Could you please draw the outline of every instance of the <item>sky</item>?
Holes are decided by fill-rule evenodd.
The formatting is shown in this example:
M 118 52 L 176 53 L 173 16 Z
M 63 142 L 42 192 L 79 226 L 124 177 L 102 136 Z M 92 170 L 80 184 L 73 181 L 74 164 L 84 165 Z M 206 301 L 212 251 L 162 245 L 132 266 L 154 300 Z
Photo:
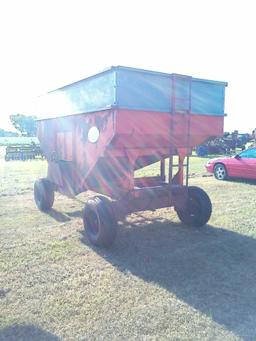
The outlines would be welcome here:
M 229 82 L 226 91 L 225 111 L 228 115 L 225 119 L 225 132 L 237 129 L 241 132 L 251 132 L 256 126 L 256 111 L 254 107 L 256 71 L 255 33 L 256 29 L 254 2 L 249 0 L 238 1 L 234 0 L 136 0 L 83 0 L 57 1 L 40 0 L 28 1 L 1 0 L 0 5 L 0 128 L 13 130 L 8 115 L 18 113 L 33 114 L 34 99 L 48 91 L 81 79 L 114 65 L 121 65 L 171 73 L 180 73 L 196 77 Z

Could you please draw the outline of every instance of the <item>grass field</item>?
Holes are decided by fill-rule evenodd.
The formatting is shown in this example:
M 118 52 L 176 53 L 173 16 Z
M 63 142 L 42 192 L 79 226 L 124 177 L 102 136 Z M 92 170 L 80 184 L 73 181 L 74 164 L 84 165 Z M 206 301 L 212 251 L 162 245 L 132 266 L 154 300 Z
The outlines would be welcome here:
M 0 146 L 5 146 L 19 144 L 30 144 L 32 142 L 38 143 L 39 142 L 37 138 L 35 137 L 0 137 Z
M 84 235 L 81 214 L 85 195 L 81 195 L 74 201 L 57 194 L 53 210 L 48 214 L 40 213 L 34 205 L 32 189 L 35 178 L 46 175 L 46 161 L 4 162 L 2 149 L 0 159 L 0 340 L 151 340 L 256 340 L 256 225 L 255 221 L 256 205 L 256 184 L 234 181 L 220 182 L 205 174 L 203 166 L 207 159 L 191 158 L 191 184 L 200 186 L 208 192 L 213 204 L 213 214 L 206 228 L 194 229 L 181 225 L 172 209 L 162 209 L 155 212 L 145 212 L 129 216 L 126 221 L 118 225 L 118 235 L 113 249 L 103 251 L 91 246 Z M 144 174 L 152 174 L 152 167 L 145 170 Z

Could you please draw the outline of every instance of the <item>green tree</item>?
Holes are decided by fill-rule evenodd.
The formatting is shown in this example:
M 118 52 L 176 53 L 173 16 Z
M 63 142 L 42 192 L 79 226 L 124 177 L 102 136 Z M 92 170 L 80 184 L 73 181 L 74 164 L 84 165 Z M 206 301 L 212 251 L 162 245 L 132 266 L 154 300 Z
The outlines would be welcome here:
M 36 128 L 37 130 L 36 123 L 36 117 L 34 116 L 28 116 L 21 114 L 18 114 L 14 115 L 10 115 L 10 118 L 11 122 L 16 129 L 21 132 L 22 135 L 31 136 L 36 136 Z

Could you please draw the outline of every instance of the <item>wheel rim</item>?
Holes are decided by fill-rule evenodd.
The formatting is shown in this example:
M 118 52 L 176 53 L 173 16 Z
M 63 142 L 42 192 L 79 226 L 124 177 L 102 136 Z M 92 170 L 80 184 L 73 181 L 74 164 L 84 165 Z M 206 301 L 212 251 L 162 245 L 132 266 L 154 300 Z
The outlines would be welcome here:
M 220 180 L 223 180 L 225 178 L 226 174 L 226 172 L 224 166 L 217 166 L 215 170 L 216 177 Z

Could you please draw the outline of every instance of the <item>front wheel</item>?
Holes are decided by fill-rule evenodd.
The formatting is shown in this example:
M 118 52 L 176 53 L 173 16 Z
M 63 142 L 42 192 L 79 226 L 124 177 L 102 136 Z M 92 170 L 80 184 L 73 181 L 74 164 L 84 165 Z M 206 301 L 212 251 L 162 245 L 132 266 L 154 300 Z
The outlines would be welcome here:
M 205 225 L 209 220 L 211 216 L 212 210 L 212 206 L 211 201 L 207 193 L 198 187 L 192 186 L 188 188 L 188 195 L 187 202 L 185 208 L 181 209 L 176 209 L 179 219 L 186 225 L 196 227 L 200 227 Z
M 34 199 L 37 206 L 39 210 L 45 212 L 49 211 L 52 207 L 54 202 L 54 191 L 53 186 L 47 179 L 43 178 L 44 179 L 39 179 L 35 181 L 34 188 Z
M 90 242 L 95 245 L 101 247 L 110 247 L 113 243 L 115 239 L 116 235 L 116 226 L 117 224 L 113 213 L 111 207 L 111 203 L 108 198 L 99 196 L 90 199 L 86 202 L 83 213 L 83 221 L 86 234 Z
M 219 180 L 223 180 L 227 179 L 227 171 L 224 165 L 222 164 L 216 164 L 214 168 L 214 174 L 215 178 Z

